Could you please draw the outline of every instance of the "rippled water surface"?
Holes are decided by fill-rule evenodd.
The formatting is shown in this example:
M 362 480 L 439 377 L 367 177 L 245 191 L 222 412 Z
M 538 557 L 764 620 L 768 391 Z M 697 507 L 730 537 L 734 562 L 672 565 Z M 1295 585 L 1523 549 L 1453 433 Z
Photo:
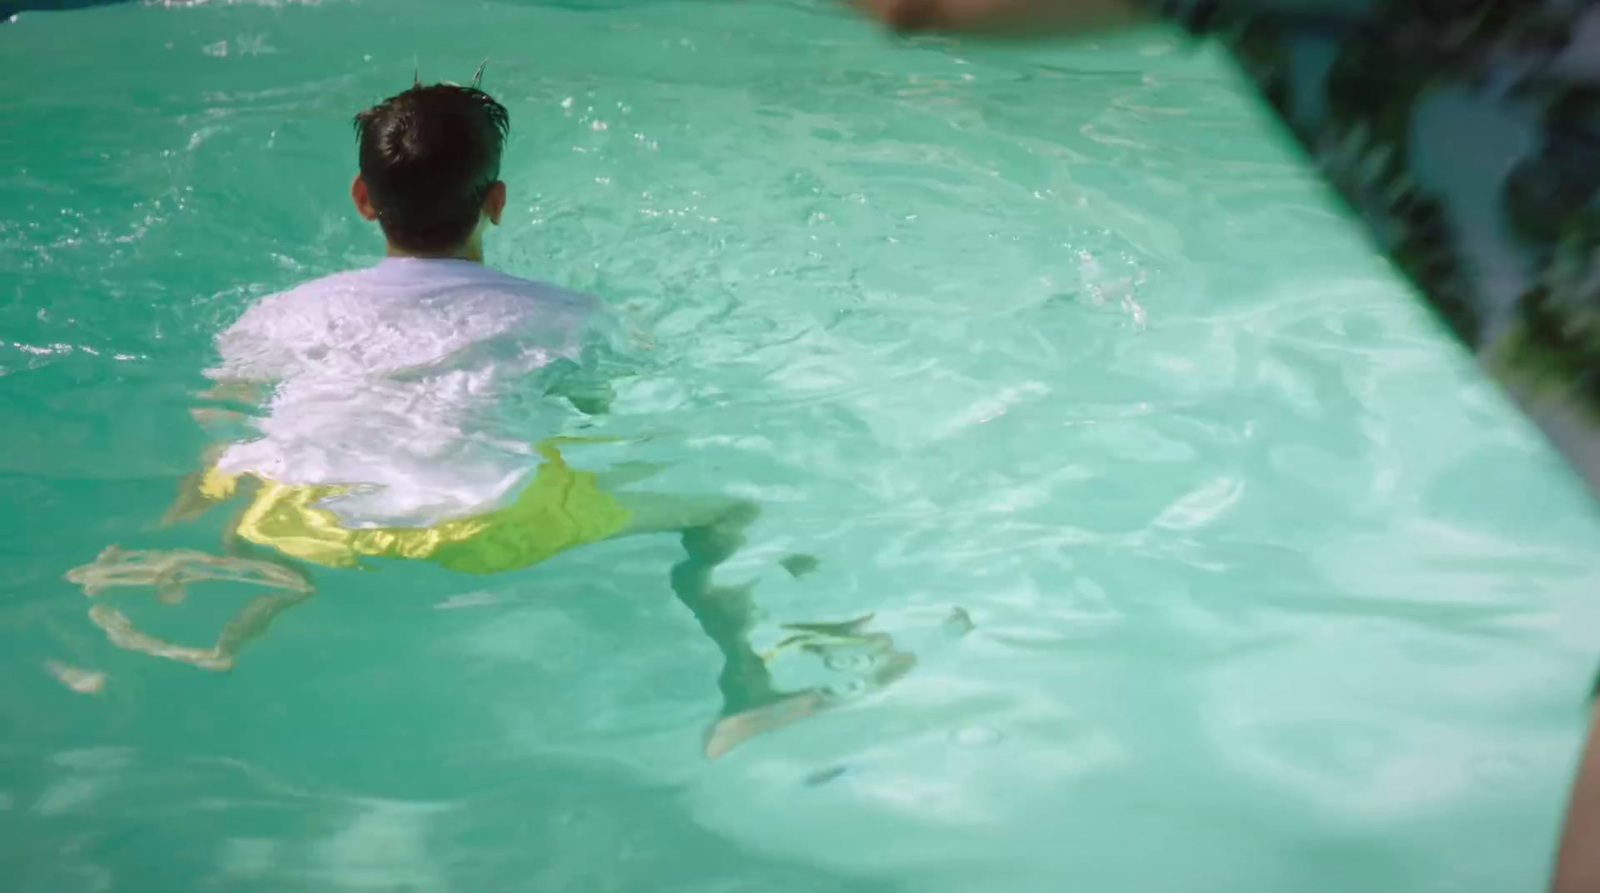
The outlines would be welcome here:
M 1573 759 L 1600 628 L 1600 524 L 1564 469 L 1466 365 L 1295 161 L 1219 62 L 1162 34 L 1004 52 L 940 41 L 893 43 L 823 3 L 552 5 L 424 0 L 271 4 L 215 1 L 24 14 L 0 34 L 0 616 L 0 886 L 9 891 L 1178 891 L 1527 890 L 1540 884 Z M 221 676 L 115 649 L 85 617 L 87 599 L 62 575 L 106 547 L 217 549 L 224 516 L 164 529 L 156 523 L 205 442 L 188 414 L 216 333 L 257 296 L 376 257 L 380 244 L 348 207 L 351 112 L 424 76 L 465 81 L 482 57 L 515 125 L 506 171 L 513 206 L 489 245 L 492 264 L 600 294 L 629 320 L 649 372 L 625 382 L 607 432 L 651 439 L 587 460 L 665 463 L 659 487 L 758 499 L 765 512 L 724 577 L 754 581 L 767 642 L 783 622 L 874 618 L 920 661 L 900 683 L 706 761 L 701 736 L 717 709 L 717 655 L 666 586 L 679 546 L 665 535 L 590 546 L 514 574 L 468 579 L 428 566 L 319 573 L 319 590 Z M 207 640 L 245 593 L 204 583 L 175 611 L 130 590 L 118 603 L 179 639 Z M 795 578 L 778 567 L 790 552 L 817 556 L 817 571 Z

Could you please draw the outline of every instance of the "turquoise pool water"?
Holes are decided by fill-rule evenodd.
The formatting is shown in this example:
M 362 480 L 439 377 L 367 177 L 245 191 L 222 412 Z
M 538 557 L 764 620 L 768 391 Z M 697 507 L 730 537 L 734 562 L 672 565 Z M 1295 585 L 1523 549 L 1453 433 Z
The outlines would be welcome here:
M 1215 59 L 1157 32 L 1074 46 L 1003 51 L 934 40 L 895 44 L 823 3 L 213 2 L 30 14 L 0 29 L 0 625 L 0 887 L 8 891 L 1165 891 L 1531 890 L 1541 884 L 1576 746 L 1600 634 L 1600 523 L 1566 471 L 1405 295 Z M 717 655 L 666 586 L 679 547 L 665 535 L 590 546 L 515 574 L 467 579 L 430 567 L 318 572 L 319 590 L 221 676 L 113 648 L 85 616 L 88 600 L 62 576 L 108 546 L 217 551 L 223 516 L 163 529 L 156 524 L 205 441 L 189 415 L 214 336 L 256 296 L 374 258 L 380 245 L 347 207 L 351 112 L 424 76 L 463 80 L 490 55 L 487 84 L 512 110 L 511 212 L 489 247 L 495 265 L 601 294 L 632 322 L 648 373 L 623 383 L 608 433 L 652 438 L 587 460 L 665 463 L 657 487 L 758 499 L 766 511 L 724 577 L 755 581 L 768 641 L 782 622 L 850 619 L 868 613 L 920 662 L 900 683 L 707 761 L 700 737 L 717 710 Z M 185 641 L 207 640 L 248 592 L 201 583 L 177 610 L 135 591 L 114 597 L 135 618 Z M 794 579 L 777 565 L 790 552 L 817 555 L 818 570 Z

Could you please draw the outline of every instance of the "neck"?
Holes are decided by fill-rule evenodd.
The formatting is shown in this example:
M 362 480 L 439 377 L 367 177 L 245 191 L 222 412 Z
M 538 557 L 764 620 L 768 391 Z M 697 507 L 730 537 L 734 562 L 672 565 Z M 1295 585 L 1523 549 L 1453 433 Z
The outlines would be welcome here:
M 453 259 L 464 260 L 480 264 L 484 263 L 482 244 L 480 240 L 473 239 L 455 251 L 440 253 L 423 253 L 406 250 L 398 247 L 391 243 L 386 243 L 386 256 L 393 258 L 438 259 Z

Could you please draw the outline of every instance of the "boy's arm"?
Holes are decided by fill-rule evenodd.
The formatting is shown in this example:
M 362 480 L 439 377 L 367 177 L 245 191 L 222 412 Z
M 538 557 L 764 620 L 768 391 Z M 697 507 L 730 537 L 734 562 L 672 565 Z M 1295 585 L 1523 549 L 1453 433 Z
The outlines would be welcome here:
M 229 444 L 222 442 L 208 444 L 202 449 L 198 468 L 185 475 L 180 481 L 173 501 L 160 519 L 160 527 L 195 519 L 232 495 L 233 491 L 232 481 L 220 478 L 214 470 L 215 463 Z
M 590 307 L 587 319 L 581 324 L 578 339 L 580 347 L 574 354 L 557 361 L 549 371 L 554 374 L 547 379 L 546 394 L 565 399 L 581 413 L 592 416 L 609 414 L 616 395 L 613 381 L 639 372 L 641 368 L 637 348 L 649 349 L 643 337 L 597 298 L 588 298 Z
M 264 382 L 224 379 L 218 379 L 211 388 L 200 392 L 197 396 L 203 400 L 251 405 L 255 406 L 264 403 L 270 389 Z M 203 423 L 208 414 L 220 414 L 228 411 L 208 407 L 197 407 L 193 413 Z
M 246 412 L 217 403 L 241 406 L 258 406 L 265 401 L 270 389 L 268 383 L 235 379 L 216 379 L 214 386 L 196 395 L 205 402 L 190 409 L 191 417 L 210 434 L 209 441 L 201 450 L 197 468 L 187 474 L 180 480 L 175 497 L 159 522 L 163 526 L 193 520 L 232 496 L 235 490 L 233 480 L 217 472 L 214 467 L 234 438 L 216 429 L 223 426 L 234 425 L 249 417 Z

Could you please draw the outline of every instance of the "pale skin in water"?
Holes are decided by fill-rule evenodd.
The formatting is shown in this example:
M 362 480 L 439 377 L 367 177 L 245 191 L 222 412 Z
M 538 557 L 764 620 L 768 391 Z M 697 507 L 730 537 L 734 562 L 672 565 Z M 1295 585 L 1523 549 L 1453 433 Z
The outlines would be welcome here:
M 1150 15 L 1142 5 L 1124 0 L 847 0 L 855 7 L 894 29 L 904 31 L 940 31 L 994 36 L 1037 37 L 1075 33 L 1136 24 L 1149 20 Z M 1600 710 L 1591 719 L 1587 741 L 1570 797 L 1551 888 L 1552 893 L 1600 893 Z M 1306 10 L 1338 10 L 1343 4 L 1338 0 L 1257 0 L 1252 7 Z

